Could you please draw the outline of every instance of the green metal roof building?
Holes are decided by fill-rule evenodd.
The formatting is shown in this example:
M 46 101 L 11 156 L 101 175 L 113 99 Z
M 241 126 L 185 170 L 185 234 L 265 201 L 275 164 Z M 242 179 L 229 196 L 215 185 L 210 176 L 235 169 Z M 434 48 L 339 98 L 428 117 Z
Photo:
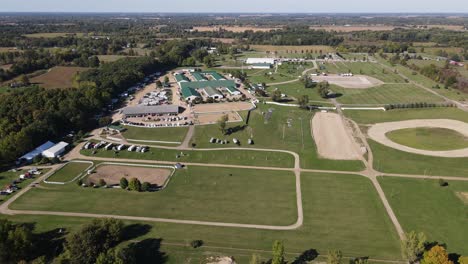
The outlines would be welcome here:
M 238 89 L 232 86 L 227 86 L 226 88 L 230 94 L 235 95 L 240 95 L 241 93 Z
M 218 81 L 221 80 L 226 80 L 226 78 L 217 72 L 213 72 L 212 74 L 211 72 L 211 76 L 214 77 L 212 78 Z
M 205 86 L 204 90 L 209 97 L 220 98 L 224 97 L 223 96 L 218 90 L 210 86 L 206 87 Z
M 188 87 L 184 87 L 180 90 L 182 91 L 182 95 L 186 100 L 190 100 L 195 97 L 201 97 L 201 96 L 195 89 Z
M 182 82 L 180 83 L 181 89 L 185 89 L 183 88 L 188 87 L 195 89 L 199 89 L 207 87 L 212 87 L 216 88 L 227 87 L 231 86 L 234 87 L 236 86 L 235 82 L 232 80 L 220 80 L 216 81 L 212 81 L 194 82 Z
M 190 82 L 190 81 L 185 75 L 181 74 L 177 74 L 176 73 L 175 78 L 178 83 L 183 82 Z
M 193 72 L 192 75 L 195 79 L 197 81 L 207 81 L 207 80 L 201 73 L 197 72 Z

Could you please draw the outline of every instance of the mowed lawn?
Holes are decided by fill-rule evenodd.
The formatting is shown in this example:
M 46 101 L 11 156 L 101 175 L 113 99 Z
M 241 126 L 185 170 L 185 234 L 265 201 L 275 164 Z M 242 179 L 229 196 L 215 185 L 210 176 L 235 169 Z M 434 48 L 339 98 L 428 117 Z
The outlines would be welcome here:
M 408 146 L 413 148 L 436 151 L 460 149 L 467 148 L 468 146 L 468 138 L 462 134 L 451 129 L 439 128 L 425 128 L 414 128 L 395 130 L 385 134 L 388 138 L 397 143 Z
M 295 223 L 297 219 L 297 214 L 295 184 L 295 177 L 292 172 L 225 168 L 217 168 L 190 166 L 185 169 L 177 171 L 173 176 L 168 186 L 163 191 L 140 193 L 118 189 L 86 188 L 80 187 L 75 184 L 60 186 L 45 185 L 47 189 L 36 188 L 19 198 L 11 208 L 19 210 L 26 210 L 30 209 L 48 211 L 81 212 L 85 213 L 108 214 L 178 219 L 273 225 L 289 225 Z
M 328 103 L 327 99 L 323 99 L 319 94 L 316 88 L 305 88 L 303 83 L 299 81 L 280 85 L 271 85 L 267 90 L 271 95 L 277 87 L 282 93 L 287 95 L 289 99 L 294 100 L 293 103 L 297 103 L 297 99 L 301 96 L 306 95 L 309 97 L 309 101 L 311 104 L 315 104 Z
M 320 64 L 326 68 L 321 71 L 327 71 L 327 72 L 336 74 L 341 73 L 346 73 L 350 72 L 356 75 L 367 75 L 375 78 L 380 80 L 385 83 L 405 83 L 405 80 L 400 76 L 394 72 L 391 71 L 376 63 L 366 62 L 337 62 L 333 63 Z
M 342 94 L 337 100 L 343 104 L 379 105 L 392 104 L 421 102 L 432 103 L 436 103 L 443 102 L 443 99 L 411 84 L 384 84 L 379 86 L 365 89 L 354 89 L 344 88 L 334 85 L 332 89 L 335 93 Z
M 355 121 L 359 124 L 373 124 L 385 122 L 391 122 L 415 119 L 452 119 L 461 121 L 468 122 L 468 113 L 456 108 L 439 107 L 437 108 L 411 109 L 398 109 L 382 112 L 384 111 L 373 111 L 361 110 L 363 111 L 356 110 L 348 111 L 344 111 L 345 115 Z
M 177 142 L 181 142 L 183 141 L 188 130 L 188 127 L 181 127 L 147 128 L 142 127 L 124 126 L 127 130 L 121 134 L 127 139 L 131 141 L 132 139 L 137 140 L 160 141 Z
M 87 169 L 89 167 L 93 165 L 91 163 L 77 162 L 70 162 L 66 164 L 60 169 L 51 175 L 47 180 L 53 182 L 67 182 L 72 180 Z
M 464 203 L 457 195 L 458 191 L 468 193 L 468 182 L 449 181 L 449 185 L 445 187 L 440 187 L 437 180 L 406 179 L 391 177 L 379 177 L 379 181 L 383 188 L 390 203 L 405 231 L 409 231 L 424 232 L 427 236 L 429 241 L 436 241 L 447 245 L 448 252 L 468 255 L 468 223 L 467 219 L 468 211 L 468 203 Z
M 238 165 L 255 166 L 274 167 L 294 167 L 294 159 L 293 155 L 286 153 L 266 151 L 244 150 L 211 150 L 207 151 L 185 150 L 165 149 L 152 147 L 148 152 L 144 153 L 130 152 L 126 150 L 123 150 L 119 152 L 109 151 L 104 149 L 94 150 L 81 150 L 82 155 L 108 158 L 135 159 L 146 160 L 169 161 L 185 163 L 184 162 L 221 164 Z M 230 147 L 234 147 L 232 143 Z M 95 154 L 92 153 L 96 150 Z
M 50 89 L 63 88 L 72 88 L 72 80 L 74 75 L 80 72 L 88 71 L 88 68 L 78 67 L 68 67 L 58 66 L 52 68 L 44 74 L 38 76 L 31 79 L 31 83 L 36 84 L 44 88 Z
M 241 141 L 240 147 L 287 150 L 300 154 L 301 168 L 327 169 L 332 170 L 357 171 L 364 169 L 362 162 L 358 161 L 344 161 L 323 159 L 318 156 L 315 143 L 312 137 L 310 119 L 316 113 L 293 107 L 288 107 L 273 105 L 268 105 L 258 104 L 256 110 L 251 111 L 248 126 L 244 126 L 245 122 L 229 123 L 227 127 L 236 131 L 230 135 L 222 135 L 217 125 L 196 126 L 195 134 L 191 142 L 196 144 L 197 148 L 220 148 L 237 146 L 231 143 L 226 145 L 214 144 L 208 143 L 211 137 L 232 141 L 234 137 Z M 273 111 L 269 119 L 265 119 L 265 114 L 271 109 Z M 250 137 L 254 140 L 254 145 L 247 145 L 247 141 Z M 244 121 L 246 119 L 247 113 L 242 113 Z M 288 125 L 288 120 L 291 125 Z
M 215 255 L 239 256 L 248 260 L 253 253 L 260 254 L 264 260 L 271 258 L 271 246 L 274 240 L 280 240 L 284 242 L 287 260 L 291 262 L 301 253 L 307 250 L 314 249 L 325 256 L 328 249 L 340 249 L 345 256 L 358 257 L 367 256 L 378 259 L 401 260 L 401 254 L 397 234 L 386 213 L 370 181 L 363 177 L 352 175 L 318 174 L 303 173 L 301 182 L 304 212 L 304 225 L 298 229 L 286 231 L 255 230 L 243 228 L 233 228 L 163 223 L 144 223 L 152 227 L 149 233 L 134 239 L 141 240 L 148 238 L 161 238 L 163 242 L 162 251 L 170 253 L 184 248 L 176 249 L 163 243 L 186 244 L 195 239 L 203 239 L 205 247 L 200 248 L 198 254 L 191 254 L 192 261 L 199 260 L 196 256 L 213 254 L 213 247 L 218 247 Z M 43 232 L 57 228 L 75 229 L 78 225 L 91 220 L 86 218 L 51 216 L 18 216 L 9 216 L 10 220 L 25 222 L 36 222 L 36 227 L 39 232 Z M 247 218 L 249 214 L 258 214 L 251 210 L 243 211 L 237 209 L 237 214 Z M 266 218 L 275 218 L 278 213 L 283 214 L 276 211 L 263 217 Z M 244 201 L 243 197 L 238 197 L 237 200 Z M 245 250 L 235 250 L 236 248 Z

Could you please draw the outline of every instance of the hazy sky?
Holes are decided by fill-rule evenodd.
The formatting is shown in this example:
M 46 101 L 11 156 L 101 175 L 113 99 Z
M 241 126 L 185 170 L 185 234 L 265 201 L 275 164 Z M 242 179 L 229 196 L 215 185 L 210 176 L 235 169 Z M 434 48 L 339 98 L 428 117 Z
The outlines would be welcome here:
M 326 12 L 334 13 L 353 12 L 468 12 L 468 0 L 462 0 L 351 0 L 280 0 L 234 0 L 230 1 L 220 0 L 174 0 L 170 1 L 162 0 L 0 0 L 0 12 L 29 12 L 33 11 L 48 12 L 299 12 L 303 13 Z

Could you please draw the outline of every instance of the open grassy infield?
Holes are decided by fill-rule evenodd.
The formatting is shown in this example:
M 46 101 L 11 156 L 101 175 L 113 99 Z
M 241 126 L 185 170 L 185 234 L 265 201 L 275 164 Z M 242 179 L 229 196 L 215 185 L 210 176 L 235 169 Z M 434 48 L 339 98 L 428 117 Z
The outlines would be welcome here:
M 280 66 L 279 66 L 277 72 L 274 68 L 267 70 L 265 70 L 248 75 L 248 79 L 253 83 L 277 83 L 282 82 L 289 81 L 300 78 L 303 71 L 314 66 L 312 63 L 306 63 L 303 65 L 299 65 L 286 63 Z
M 363 177 L 351 175 L 342 175 L 303 173 L 301 182 L 304 211 L 304 225 L 297 230 L 283 231 L 256 230 L 240 228 L 231 228 L 161 223 L 145 223 L 152 227 L 148 234 L 139 236 L 134 240 L 143 240 L 149 238 L 162 238 L 162 250 L 169 254 L 173 253 L 179 256 L 169 256 L 169 263 L 181 263 L 179 255 L 186 255 L 194 260 L 198 260 L 204 255 L 216 254 L 234 256 L 247 261 L 253 253 L 259 253 L 264 259 L 271 257 L 271 246 L 274 240 L 282 240 L 285 245 L 288 260 L 292 261 L 297 256 L 306 250 L 315 249 L 321 254 L 325 254 L 330 249 L 340 249 L 345 256 L 369 256 L 370 258 L 400 260 L 401 256 L 397 234 L 386 213 L 370 181 Z M 91 220 L 74 217 L 43 216 L 8 216 L 12 221 L 36 222 L 37 232 L 44 232 L 54 228 L 63 227 L 73 229 L 78 225 Z M 260 221 L 273 221 L 267 218 L 282 218 L 283 212 L 277 210 L 260 216 L 260 212 L 246 208 L 241 204 L 244 200 L 249 201 L 243 197 L 236 197 L 236 207 L 228 209 L 220 209 L 232 211 L 235 219 L 239 219 L 241 214 L 243 219 L 248 219 L 250 214 L 260 217 Z M 187 246 L 193 239 L 200 239 L 204 241 L 204 246 L 194 251 Z M 183 194 L 184 199 L 194 194 L 198 197 L 206 197 L 195 190 L 188 190 L 189 194 Z M 33 208 L 27 198 L 16 202 L 22 206 Z M 207 201 L 209 206 L 218 203 L 231 204 L 231 201 Z M 87 203 L 91 205 L 83 205 L 92 207 L 91 198 L 87 195 L 88 199 L 80 198 L 83 203 Z M 121 205 L 119 211 L 136 210 Z M 64 190 L 61 197 L 69 198 L 69 191 Z M 216 217 L 216 210 L 209 212 L 211 217 Z M 151 203 L 154 208 L 164 206 L 156 203 Z M 222 189 L 223 193 L 227 191 L 228 195 L 234 190 Z M 89 191 L 106 192 L 111 190 L 85 190 Z M 170 212 L 176 214 L 186 215 L 185 212 Z M 135 200 L 127 202 L 133 207 Z M 268 185 L 274 184 L 272 180 L 268 180 Z M 249 189 L 249 184 L 240 186 Z M 282 174 L 281 179 L 289 178 Z M 215 200 L 220 200 L 219 197 L 214 197 Z M 178 183 L 170 182 L 173 186 Z M 279 194 L 272 192 L 273 196 Z M 255 252 L 250 250 L 263 250 Z M 273 201 L 278 199 L 273 197 Z
M 439 151 L 440 150 L 450 150 L 466 148 L 468 147 L 468 138 L 462 134 L 451 129 L 439 128 L 426 128 L 423 127 L 419 128 L 414 128 L 395 130 L 386 134 L 387 137 L 393 141 L 400 144 L 419 149 Z
M 177 142 L 181 142 L 183 141 L 188 130 L 188 127 L 181 127 L 147 128 L 142 127 L 124 126 L 127 130 L 122 134 L 126 139 L 131 141 L 132 139 L 137 140 L 160 141 Z
M 435 241 L 446 244 L 449 253 L 456 253 L 464 255 L 468 254 L 468 223 L 467 219 L 468 209 L 468 203 L 464 203 L 457 195 L 457 192 L 463 192 L 468 193 L 468 182 L 449 181 L 449 185 L 445 187 L 440 187 L 437 180 L 429 180 L 407 179 L 391 177 L 378 177 L 380 182 L 392 207 L 404 229 L 408 232 L 413 230 L 417 232 L 424 232 L 427 236 L 429 241 Z
M 311 134 L 311 126 L 310 121 L 314 113 L 294 107 L 289 107 L 258 104 L 256 110 L 251 111 L 248 127 L 243 128 L 244 122 L 234 123 L 228 123 L 228 128 L 232 128 L 235 132 L 230 135 L 222 135 L 217 125 L 197 126 L 192 141 L 199 148 L 232 147 L 237 145 L 231 144 L 226 145 L 214 144 L 208 143 L 211 137 L 222 139 L 228 139 L 231 143 L 233 138 L 239 139 L 241 143 L 240 147 L 252 147 L 256 148 L 289 150 L 298 153 L 300 156 L 302 168 L 324 169 L 350 171 L 358 171 L 364 169 L 362 162 L 358 161 L 347 161 L 329 160 L 320 158 L 317 153 L 315 143 Z M 266 123 L 263 113 L 265 113 L 270 109 L 274 109 L 270 119 Z M 255 145 L 247 145 L 247 140 L 253 138 Z M 246 120 L 246 114 L 243 112 L 243 119 Z M 286 123 L 290 119 L 291 127 Z
M 338 99 L 339 102 L 343 104 L 380 105 L 391 104 L 420 102 L 433 103 L 439 103 L 443 102 L 443 99 L 422 89 L 411 84 L 403 84 L 385 84 L 375 87 L 364 89 L 354 89 L 344 88 L 334 85 L 332 88 L 333 91 L 341 95 Z
M 185 169 L 177 171 L 173 176 L 169 184 L 164 190 L 157 192 L 138 193 L 119 189 L 85 188 L 73 184 L 62 186 L 43 185 L 48 189 L 36 188 L 19 198 L 11 209 L 75 212 L 137 216 L 192 220 L 274 225 L 289 225 L 294 223 L 297 219 L 296 197 L 295 190 L 295 177 L 293 172 L 218 168 L 191 166 Z M 274 213 L 276 217 L 265 217 Z
M 87 169 L 89 167 L 93 164 L 90 163 L 78 162 L 70 162 L 66 164 L 60 169 L 51 175 L 47 180 L 53 182 L 67 182 L 72 180 Z

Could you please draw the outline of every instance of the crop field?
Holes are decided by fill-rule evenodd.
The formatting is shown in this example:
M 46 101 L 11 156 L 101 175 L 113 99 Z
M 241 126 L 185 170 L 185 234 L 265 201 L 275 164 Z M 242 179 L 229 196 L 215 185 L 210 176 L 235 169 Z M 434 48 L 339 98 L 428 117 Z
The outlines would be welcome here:
M 124 126 L 127 130 L 121 134 L 128 140 L 137 140 L 158 141 L 179 142 L 183 141 L 188 130 L 188 127 L 178 127 L 148 128 L 142 127 Z
M 89 167 L 93 164 L 90 163 L 74 162 L 69 162 L 59 170 L 57 171 L 53 174 L 47 179 L 48 181 L 59 182 L 67 182 L 72 180 L 76 177 L 82 173 Z
M 335 93 L 340 94 L 338 101 L 344 104 L 378 105 L 391 104 L 420 102 L 435 103 L 443 102 L 443 99 L 411 84 L 383 84 L 383 85 L 376 87 L 364 89 L 354 89 L 342 88 L 337 86 L 333 86 L 332 89 Z
M 197 249 L 198 254 L 190 250 L 190 259 L 213 249 L 209 247 L 218 247 L 215 251 L 225 255 L 239 256 L 247 261 L 255 250 L 263 250 L 270 251 L 272 242 L 277 239 L 282 239 L 286 247 L 286 259 L 291 262 L 301 252 L 311 249 L 315 249 L 321 254 L 326 254 L 327 250 L 334 249 L 340 249 L 345 256 L 368 256 L 372 258 L 397 260 L 402 259 L 397 235 L 370 181 L 363 177 L 350 175 L 304 173 L 302 177 L 302 187 L 304 214 L 304 225 L 298 229 L 289 231 L 254 230 L 241 228 L 232 228 L 186 225 L 166 223 L 143 223 L 151 226 L 150 232 L 134 239 L 161 238 L 164 240 L 162 249 L 164 252 L 183 251 L 186 247 L 174 247 L 166 243 L 186 244 L 193 239 L 199 239 L 204 241 L 204 247 Z M 55 228 L 64 227 L 73 231 L 78 225 L 91 220 L 86 218 L 51 216 L 36 216 L 19 215 L 8 217 L 12 220 L 22 222 L 37 222 L 36 229 L 41 233 Z M 264 211 L 258 212 L 248 209 L 253 215 L 239 214 L 240 210 L 235 209 L 234 218 L 258 217 Z M 217 203 L 227 205 L 233 203 L 237 206 L 237 202 L 214 199 L 208 202 L 210 207 Z M 119 191 L 113 190 L 90 189 L 86 190 L 77 188 L 69 191 L 88 192 L 96 192 Z M 12 205 L 27 208 L 32 206 L 25 200 L 21 198 Z M 271 256 L 270 252 L 256 252 L 266 259 Z M 188 192 L 195 194 L 194 199 L 202 196 L 189 187 Z M 67 199 L 68 190 L 64 190 L 59 196 Z M 48 194 L 39 190 L 33 190 L 42 192 L 30 193 L 35 196 Z M 136 196 L 153 195 L 145 193 L 129 193 Z M 236 190 L 223 189 L 229 196 Z M 89 193 L 84 197 L 77 197 L 89 202 Z M 166 206 L 157 202 L 151 206 L 162 207 Z M 209 211 L 210 216 L 217 217 L 215 212 L 218 208 L 214 211 Z M 175 210 L 170 214 L 181 214 L 185 212 Z M 246 197 L 235 197 L 235 200 L 243 201 Z M 261 221 L 274 221 L 266 220 L 268 216 L 260 217 Z M 93 207 L 84 201 L 80 206 L 86 206 Z M 169 263 L 179 263 L 184 260 L 174 260 Z M 183 195 L 183 199 L 190 199 L 190 195 Z M 193 204 L 197 207 L 201 204 L 200 200 Z M 275 214 L 283 215 L 282 211 L 275 211 Z M 282 175 L 281 183 L 288 177 Z M 251 189 L 244 184 L 241 188 Z M 255 208 L 264 207 L 261 205 L 255 205 Z M 272 197 L 272 201 L 276 201 L 277 197 Z M 139 210 L 130 206 L 130 210 Z M 188 208 L 188 212 L 192 212 L 192 208 Z M 217 177 L 223 177 L 220 172 Z M 180 184 L 184 186 L 182 178 Z M 203 176 L 204 179 L 212 176 Z M 210 190 L 207 195 L 213 194 Z M 262 195 L 264 189 L 260 188 Z M 140 203 L 141 198 L 135 202 Z M 235 248 L 247 250 L 240 251 Z M 175 201 L 177 206 L 180 201 Z M 280 205 L 286 202 L 280 201 Z M 273 183 L 274 189 L 277 184 Z M 267 180 L 269 186 L 271 181 Z M 231 177 L 236 177 L 236 173 Z M 284 199 L 283 195 L 279 196 Z
M 281 29 L 281 27 L 260 27 L 252 25 L 253 26 L 238 26 L 222 25 L 219 25 L 215 26 L 197 26 L 193 27 L 193 30 L 196 30 L 200 32 L 205 32 L 218 31 L 221 29 L 225 31 L 238 32 L 252 31 L 257 32 L 267 32 L 273 30 Z
M 190 166 L 185 169 L 177 171 L 166 188 L 162 191 L 141 193 L 125 191 L 120 189 L 86 188 L 80 187 L 75 184 L 56 186 L 46 185 L 47 189 L 37 188 L 32 190 L 17 200 L 13 205 L 12 209 L 23 210 L 31 209 L 49 211 L 78 212 L 178 219 L 274 225 L 289 225 L 295 223 L 297 216 L 295 186 L 295 178 L 293 172 L 257 170 L 217 168 Z M 266 217 L 274 213 L 276 217 Z M 238 212 L 250 212 L 241 214 Z
M 363 169 L 363 164 L 359 161 L 344 161 L 328 160 L 319 158 L 316 150 L 316 146 L 311 134 L 311 119 L 315 113 L 297 108 L 272 105 L 265 105 L 259 104 L 256 110 L 252 111 L 250 115 L 248 126 L 244 126 L 244 123 L 229 123 L 227 127 L 233 130 L 232 135 L 222 135 L 217 125 L 197 126 L 191 142 L 196 144 L 197 148 L 230 147 L 235 146 L 234 144 L 222 145 L 208 143 L 211 137 L 222 139 L 226 139 L 232 142 L 233 137 L 241 141 L 241 147 L 246 147 L 279 149 L 293 151 L 299 154 L 301 159 L 301 165 L 303 168 L 326 169 L 339 170 L 358 171 Z M 270 110 L 272 109 L 271 117 L 267 122 L 263 114 Z M 249 138 L 252 138 L 255 144 L 250 146 L 246 143 Z M 244 121 L 246 119 L 246 113 L 242 113 Z
M 464 193 L 468 193 L 468 182 L 449 181 L 447 187 L 440 187 L 437 180 L 428 180 L 406 179 L 391 177 L 379 177 L 379 181 L 390 203 L 405 231 L 415 230 L 417 232 L 424 232 L 427 236 L 429 241 L 444 242 L 447 246 L 447 251 L 451 253 L 454 252 L 464 255 L 468 254 L 468 223 L 466 220 L 468 209 L 468 205 L 460 198 L 460 194 Z
M 119 55 L 99 55 L 96 57 L 98 57 L 100 61 L 105 63 L 108 62 L 113 62 L 123 58 L 128 58 L 133 56 Z
M 30 80 L 31 82 L 40 86 L 48 89 L 65 88 L 72 88 L 72 79 L 75 74 L 88 70 L 88 68 L 76 67 L 65 67 L 59 66 L 51 69 L 44 74 L 35 77 Z
M 468 138 L 463 135 L 462 134 L 450 129 L 440 128 L 431 128 L 422 127 L 418 128 L 412 128 L 396 130 L 390 132 L 386 134 L 388 138 L 397 143 L 403 145 L 418 149 L 431 150 L 435 151 L 444 150 L 450 150 L 468 148 Z
M 0 47 L 0 53 L 9 52 L 23 52 L 23 51 L 18 49 L 15 47 Z
M 396 27 L 391 26 L 381 25 L 353 25 L 349 26 L 339 25 L 327 25 L 323 26 L 313 26 L 309 27 L 312 29 L 319 30 L 331 31 L 344 32 L 365 31 L 390 31 L 394 29 Z

